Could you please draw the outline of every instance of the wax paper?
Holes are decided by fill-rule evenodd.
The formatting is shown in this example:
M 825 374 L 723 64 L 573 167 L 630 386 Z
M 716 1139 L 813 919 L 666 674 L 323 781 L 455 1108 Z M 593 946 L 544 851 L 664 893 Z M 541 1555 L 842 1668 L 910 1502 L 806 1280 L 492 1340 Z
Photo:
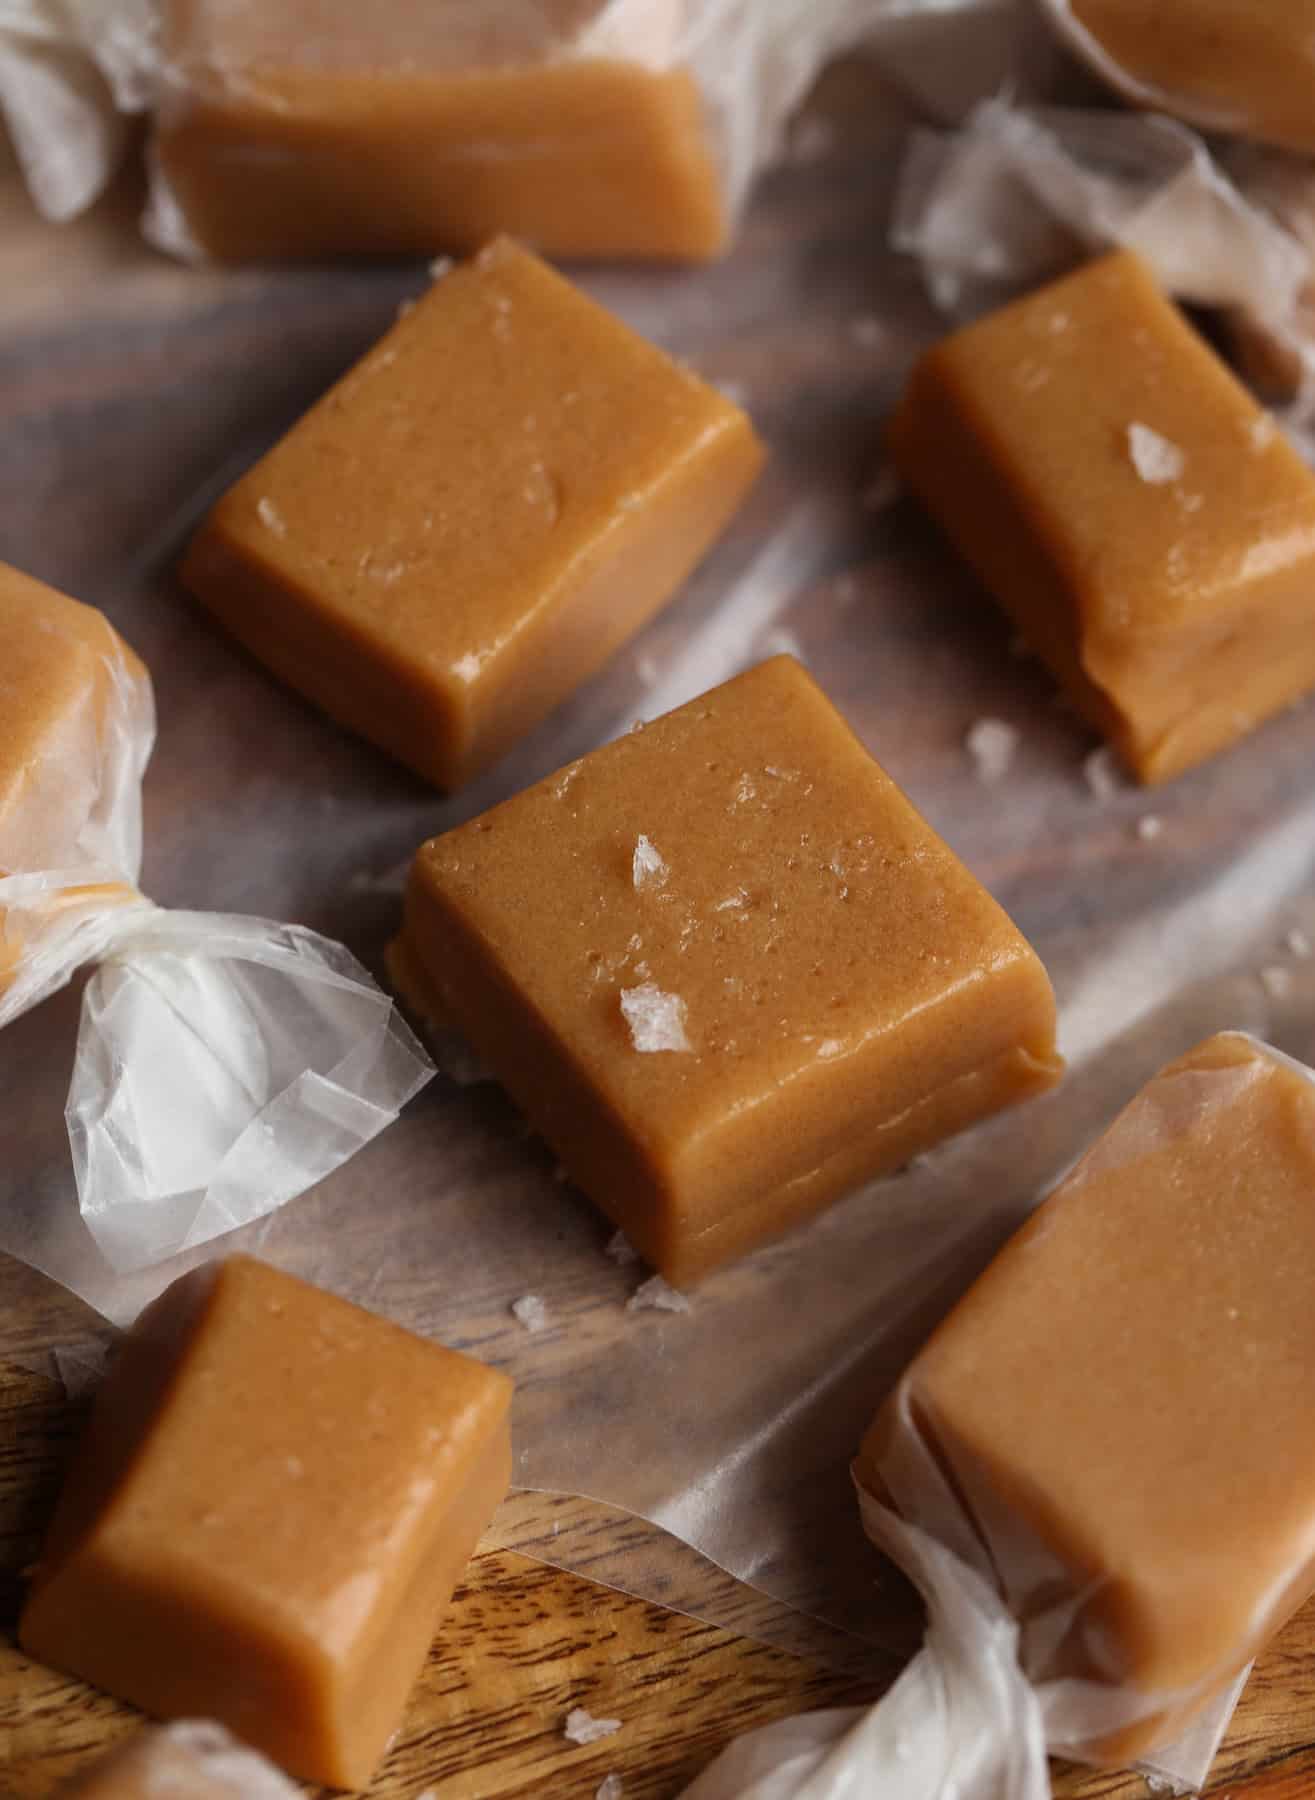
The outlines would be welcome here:
M 797 129 L 795 153 L 765 181 L 728 263 L 699 273 L 586 272 L 587 289 L 746 403 L 773 451 L 770 468 L 723 540 L 672 605 L 600 676 L 476 786 L 446 800 L 306 707 L 227 641 L 177 587 L 176 558 L 203 508 L 276 438 L 430 278 L 422 267 L 237 273 L 175 269 L 132 246 L 130 196 L 116 222 L 52 237 L 47 266 L 27 244 L 27 286 L 0 285 L 6 431 L 0 438 L 2 552 L 106 610 L 153 667 L 160 706 L 160 748 L 147 778 L 146 891 L 163 904 L 291 919 L 347 944 L 376 974 L 399 921 L 404 874 L 416 844 L 775 649 L 795 648 L 884 765 L 1029 935 L 1055 978 L 1070 1076 L 1056 1093 L 988 1124 L 692 1290 L 688 1312 L 626 1306 L 649 1272 L 606 1254 L 613 1229 L 559 1174 L 494 1085 L 441 1078 L 357 1158 L 266 1221 L 227 1238 L 514 1374 L 517 1482 L 600 1498 L 663 1525 L 735 1575 L 874 1644 L 909 1644 L 910 1607 L 862 1536 L 847 1466 L 874 1409 L 928 1331 L 1062 1170 L 1156 1068 L 1215 1028 L 1246 1026 L 1307 1061 L 1315 1054 L 1315 711 L 1298 706 L 1225 755 L 1153 794 L 1122 786 L 1036 664 L 1015 654 L 1005 622 L 884 470 L 880 434 L 915 354 L 944 328 L 912 259 L 887 247 L 894 181 L 910 118 L 874 68 L 848 65 Z M 60 1112 L 74 1011 L 60 994 L 0 1035 L 0 1079 L 16 1129 L 0 1178 L 0 1207 L 65 1205 L 72 1190 Z M 28 1354 L 95 1333 L 95 1319 L 23 1287 L 34 1304 L 0 1308 L 0 1353 Z M 986 778 L 967 740 L 988 719 L 1012 728 L 1007 766 Z M 133 1288 L 82 1290 L 124 1318 L 186 1257 Z M 619 1553 L 607 1578 L 663 1599 L 671 1586 Z M 71 309 L 54 270 L 77 256 L 86 300 Z M 591 1573 L 591 1539 L 563 1532 L 562 1558 Z M 530 1332 L 510 1309 L 529 1295 L 543 1302 L 543 1328 Z M 693 1584 L 679 1603 L 712 1615 Z

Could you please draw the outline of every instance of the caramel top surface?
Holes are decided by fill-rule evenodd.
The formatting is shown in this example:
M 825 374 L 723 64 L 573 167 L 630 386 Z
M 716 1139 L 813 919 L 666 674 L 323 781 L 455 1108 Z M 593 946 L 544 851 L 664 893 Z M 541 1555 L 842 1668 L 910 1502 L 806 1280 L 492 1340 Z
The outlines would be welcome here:
M 885 1035 L 895 1048 L 901 1023 L 1013 963 L 1036 960 L 1015 927 L 876 764 L 802 667 L 781 656 L 604 748 L 419 851 L 412 880 L 459 912 L 607 1101 L 640 1134 L 696 1157 L 699 1136 L 797 1082 L 803 1088 Z M 674 1028 L 688 1049 L 639 1050 L 645 1019 L 659 1035 Z
M 949 337 L 924 357 L 920 377 L 945 385 L 1017 489 L 1020 501 L 1077 595 L 1088 632 L 1106 644 L 1128 646 L 1147 633 L 1189 630 L 1244 600 L 1252 586 L 1315 561 L 1315 480 L 1285 438 L 1170 302 L 1137 257 L 1124 251 L 1096 261 Z
M 342 73 L 458 73 L 518 67 L 548 61 L 565 52 L 610 8 L 615 0 L 423 0 L 376 0 L 366 8 L 357 0 L 299 0 L 272 7 L 267 0 L 166 0 L 168 53 L 181 64 L 253 71 L 288 69 Z M 657 11 L 672 13 L 676 0 L 659 0 Z
M 233 1257 L 196 1288 L 198 1316 L 176 1372 L 135 1458 L 112 1494 L 96 1528 L 103 1553 L 132 1566 L 184 1566 L 218 1606 L 263 1616 L 269 1625 L 331 1656 L 351 1646 L 387 1586 L 429 1550 L 437 1515 L 460 1492 L 473 1463 L 509 1404 L 510 1382 L 496 1371 L 411 1335 L 339 1299 L 245 1257 Z
M 1247 1038 L 1226 1033 L 1206 1041 L 1151 1082 L 1003 1252 L 936 1333 L 907 1376 L 915 1408 L 951 1452 L 956 1469 L 986 1468 L 995 1491 L 1020 1509 L 1079 1571 L 1114 1581 L 1129 1597 L 1123 1654 L 1170 1672 L 1175 1663 L 1236 1666 L 1265 1630 L 1267 1607 L 1281 1606 L 1286 1582 L 1302 1577 L 1315 1545 L 1315 1454 L 1309 1429 L 1315 1398 L 1315 1084 Z
M 317 606 L 380 654 L 460 694 L 587 562 L 607 534 L 660 491 L 665 477 L 722 431 L 742 429 L 743 415 L 731 402 L 641 338 L 530 254 L 501 240 L 443 278 L 215 509 L 210 527 L 238 540 L 279 582 L 314 595 Z
M 95 767 L 96 736 L 113 663 L 145 679 L 141 666 L 102 614 L 4 564 L 0 564 L 0 715 L 5 723 L 0 739 L 0 869 L 30 866 L 43 841 L 59 842 L 61 821 L 58 817 L 61 783 L 75 794 Z M 15 841 L 6 839 L 7 822 Z M 45 819 L 27 816 L 38 810 Z
M 1239 0 L 1071 0 L 1072 13 L 1127 76 L 1193 103 L 1219 127 L 1302 147 L 1315 146 L 1315 127 L 1310 98 L 1315 82 L 1315 0 L 1265 0 L 1259 4 L 1239 4 Z

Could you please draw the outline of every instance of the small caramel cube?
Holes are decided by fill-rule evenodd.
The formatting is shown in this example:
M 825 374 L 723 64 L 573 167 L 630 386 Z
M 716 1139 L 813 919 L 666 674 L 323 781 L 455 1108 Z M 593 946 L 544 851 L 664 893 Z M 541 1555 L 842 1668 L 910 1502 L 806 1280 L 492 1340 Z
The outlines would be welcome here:
M 847 1189 L 1056 1079 L 1053 993 L 1039 961 L 1014 926 L 878 767 L 802 667 L 780 656 L 604 748 L 419 851 L 393 971 L 421 1009 L 456 1025 L 498 1075 L 580 1185 L 670 1281 L 686 1281 L 807 1217 Z
M 247 1257 L 235 1257 L 179 1279 L 140 1319 L 111 1369 L 56 1513 L 19 1628 L 27 1652 L 165 1718 L 210 1715 L 303 1779 L 353 1787 L 365 1785 L 395 1726 L 456 1580 L 508 1484 L 507 1378 Z
M 465 780 L 537 723 L 669 599 L 727 522 L 761 464 L 762 450 L 745 415 L 718 392 L 659 352 L 532 256 L 504 241 L 444 278 L 216 507 L 190 547 L 183 579 L 261 660 L 339 720 L 446 788 Z
M 106 753 L 104 740 L 116 698 L 116 682 L 138 685 L 149 717 L 149 685 L 143 666 L 102 614 L 6 565 L 0 563 L 0 692 L 3 696 L 4 731 L 0 736 L 0 876 L 70 868 L 87 858 L 102 800 L 99 776 Z M 100 883 L 51 893 L 48 908 L 94 903 L 100 907 L 136 898 L 128 885 Z M 23 935 L 0 905 L 0 993 L 10 983 L 23 953 Z
M 60 1800 L 298 1800 L 299 1790 L 261 1755 L 238 1743 L 224 1728 L 206 1721 L 190 1720 L 142 1732 L 59 1790 Z
M 1024 1665 L 1034 1680 L 1075 1675 L 1121 1688 L 1152 1713 L 1082 1747 L 1086 1759 L 1118 1765 L 1178 1736 L 1194 1711 L 1222 1690 L 1315 1588 L 1315 1308 L 1315 1081 L 1241 1033 L 1211 1038 L 1156 1076 L 1008 1245 L 931 1338 L 864 1440 L 856 1471 L 865 1487 L 935 1532 L 900 1471 L 910 1465 L 894 1452 L 911 1418 L 966 1506 L 1023 1628 Z
M 1086 714 L 1145 783 L 1166 780 L 1223 748 L 1315 685 L 1315 478 L 1262 410 L 1166 298 L 1135 255 L 1117 252 L 945 339 L 920 359 L 891 427 L 891 453 L 901 473 Z
M 1112 64 L 1122 90 L 1133 88 L 1144 102 L 1175 110 L 1216 129 L 1304 150 L 1315 150 L 1315 118 L 1310 104 L 1315 78 L 1315 0 L 1282 0 L 1282 4 L 1239 4 L 1237 0 L 1064 0 L 1074 21 Z
M 371 0 L 304 0 L 272 7 L 267 0 L 165 0 L 164 53 L 172 75 L 161 107 L 156 142 L 160 167 L 187 232 L 206 254 L 227 260 L 473 249 L 498 232 L 515 234 L 551 255 L 704 261 L 724 249 L 729 231 L 728 192 L 715 111 L 680 54 L 689 30 L 686 0 Z

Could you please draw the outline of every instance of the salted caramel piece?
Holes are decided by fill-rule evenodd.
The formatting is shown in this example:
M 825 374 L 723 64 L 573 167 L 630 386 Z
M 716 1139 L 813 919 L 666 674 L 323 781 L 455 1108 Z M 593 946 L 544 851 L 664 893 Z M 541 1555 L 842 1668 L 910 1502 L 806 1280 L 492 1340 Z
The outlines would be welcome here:
M 446 277 L 216 506 L 192 544 L 182 572 L 188 585 L 261 660 L 339 720 L 446 788 L 467 779 L 538 722 L 669 599 L 727 522 L 761 464 L 762 450 L 744 413 L 717 391 L 646 342 L 527 252 L 501 241 Z
M 1164 781 L 1227 746 L 1315 685 L 1315 478 L 1269 418 L 1172 305 L 1137 257 L 1126 252 L 1104 257 L 940 342 L 919 360 L 891 427 L 890 448 L 896 466 L 1084 712 L 1144 783 Z
M 146 671 L 103 614 L 5 564 L 0 564 L 0 692 L 5 730 L 0 735 L 0 877 L 67 867 L 81 828 L 98 803 L 96 773 L 103 756 L 102 740 L 119 681 L 147 682 Z M 96 883 L 62 890 L 50 897 L 51 908 L 91 903 L 102 906 L 137 898 L 135 889 L 118 883 Z M 6 912 L 0 903 L 0 993 L 7 986 L 23 953 L 23 936 L 5 926 Z
M 1176 111 L 1216 129 L 1303 150 L 1315 149 L 1315 120 L 1310 103 L 1315 81 L 1315 0 L 1282 0 L 1282 4 L 1239 5 L 1237 0 L 1064 0 L 1073 18 L 1105 61 L 1101 69 L 1123 89 L 1166 110 Z
M 141 1732 L 59 1790 L 60 1800 L 297 1800 L 300 1791 L 262 1756 L 237 1742 L 224 1728 L 208 1721 L 189 1720 Z
M 143 1314 L 112 1366 L 58 1507 L 19 1628 L 27 1652 L 164 1718 L 210 1715 L 299 1777 L 338 1786 L 364 1786 L 395 1727 L 456 1580 L 509 1482 L 507 1378 L 258 1262 L 240 1255 L 183 1277 Z
M 407 0 L 302 0 L 275 8 L 260 0 L 166 0 L 163 49 L 171 74 L 160 112 L 155 151 L 188 236 L 211 257 L 234 260 L 474 249 L 499 231 L 518 235 L 551 255 L 706 261 L 725 248 L 730 226 L 724 173 L 712 135 L 710 104 L 682 59 L 680 41 L 689 28 L 686 0 Z
M 1241 1033 L 1212 1037 L 1155 1077 L 1002 1252 L 928 1342 L 864 1441 L 856 1469 L 865 1487 L 881 1494 L 902 1415 L 912 1416 L 985 1538 L 1023 1631 L 1024 1664 L 1034 1679 L 1072 1674 L 1125 1688 L 1151 1715 L 1089 1746 L 1091 1760 L 1120 1764 L 1176 1737 L 1197 1707 L 1226 1686 L 1315 1587 L 1315 1455 L 1308 1426 L 1315 1404 L 1315 1085 L 1306 1073 Z M 1044 1655 L 1045 1620 L 1066 1617 L 1072 1622 Z
M 505 1084 L 577 1182 L 671 1282 L 686 1282 L 815 1212 L 842 1192 L 1001 1107 L 1047 1088 L 1057 1079 L 1053 996 L 1042 966 L 1014 926 L 878 767 L 803 668 L 780 656 L 604 748 L 420 850 L 413 869 L 394 971 L 421 1009 L 457 1026 Z

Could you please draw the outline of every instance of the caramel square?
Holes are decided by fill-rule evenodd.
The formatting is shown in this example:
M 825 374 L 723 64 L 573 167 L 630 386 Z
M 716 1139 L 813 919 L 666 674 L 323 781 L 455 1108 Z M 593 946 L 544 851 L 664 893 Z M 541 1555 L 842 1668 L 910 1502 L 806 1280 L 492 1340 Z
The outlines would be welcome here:
M 811 1215 L 839 1194 L 994 1110 L 1050 1086 L 1057 1077 L 1053 993 L 1039 961 L 1009 919 L 906 801 L 799 664 L 781 656 L 600 750 L 419 851 L 393 970 L 420 1008 L 457 1026 L 495 1071 L 583 1189 L 670 1281 L 687 1281 Z
M 24 1649 L 160 1717 L 211 1717 L 303 1779 L 350 1787 L 365 1786 L 396 1725 L 449 1596 L 510 1479 L 507 1378 L 251 1259 L 238 1256 L 183 1277 L 143 1314 L 112 1366 L 58 1507 L 19 1628 Z
M 911 1417 L 986 1540 L 1023 1631 L 1024 1664 L 1034 1678 L 1076 1677 L 1120 1687 L 1149 1714 L 1083 1747 L 1083 1758 L 1116 1766 L 1170 1740 L 1241 1670 L 1315 1587 L 1315 1458 L 1309 1427 L 1315 1396 L 1315 1085 L 1308 1073 L 1238 1032 L 1209 1039 L 1155 1077 L 1016 1235 L 932 1337 L 865 1438 L 856 1472 L 879 1495 L 891 1473 L 896 1504 L 914 1522 L 937 1528 L 903 1497 L 890 1449 Z
M 920 359 L 890 430 L 895 465 L 1086 715 L 1144 783 L 1165 781 L 1227 746 L 1315 685 L 1315 479 L 1275 425 L 1159 289 L 1139 258 L 1122 251 L 1096 261 L 944 340 Z
M 445 788 L 467 780 L 541 720 L 670 598 L 725 525 L 760 466 L 763 452 L 744 413 L 526 252 L 502 241 L 443 278 L 217 505 L 189 548 L 182 575 L 194 592 L 263 662 L 333 716 Z

